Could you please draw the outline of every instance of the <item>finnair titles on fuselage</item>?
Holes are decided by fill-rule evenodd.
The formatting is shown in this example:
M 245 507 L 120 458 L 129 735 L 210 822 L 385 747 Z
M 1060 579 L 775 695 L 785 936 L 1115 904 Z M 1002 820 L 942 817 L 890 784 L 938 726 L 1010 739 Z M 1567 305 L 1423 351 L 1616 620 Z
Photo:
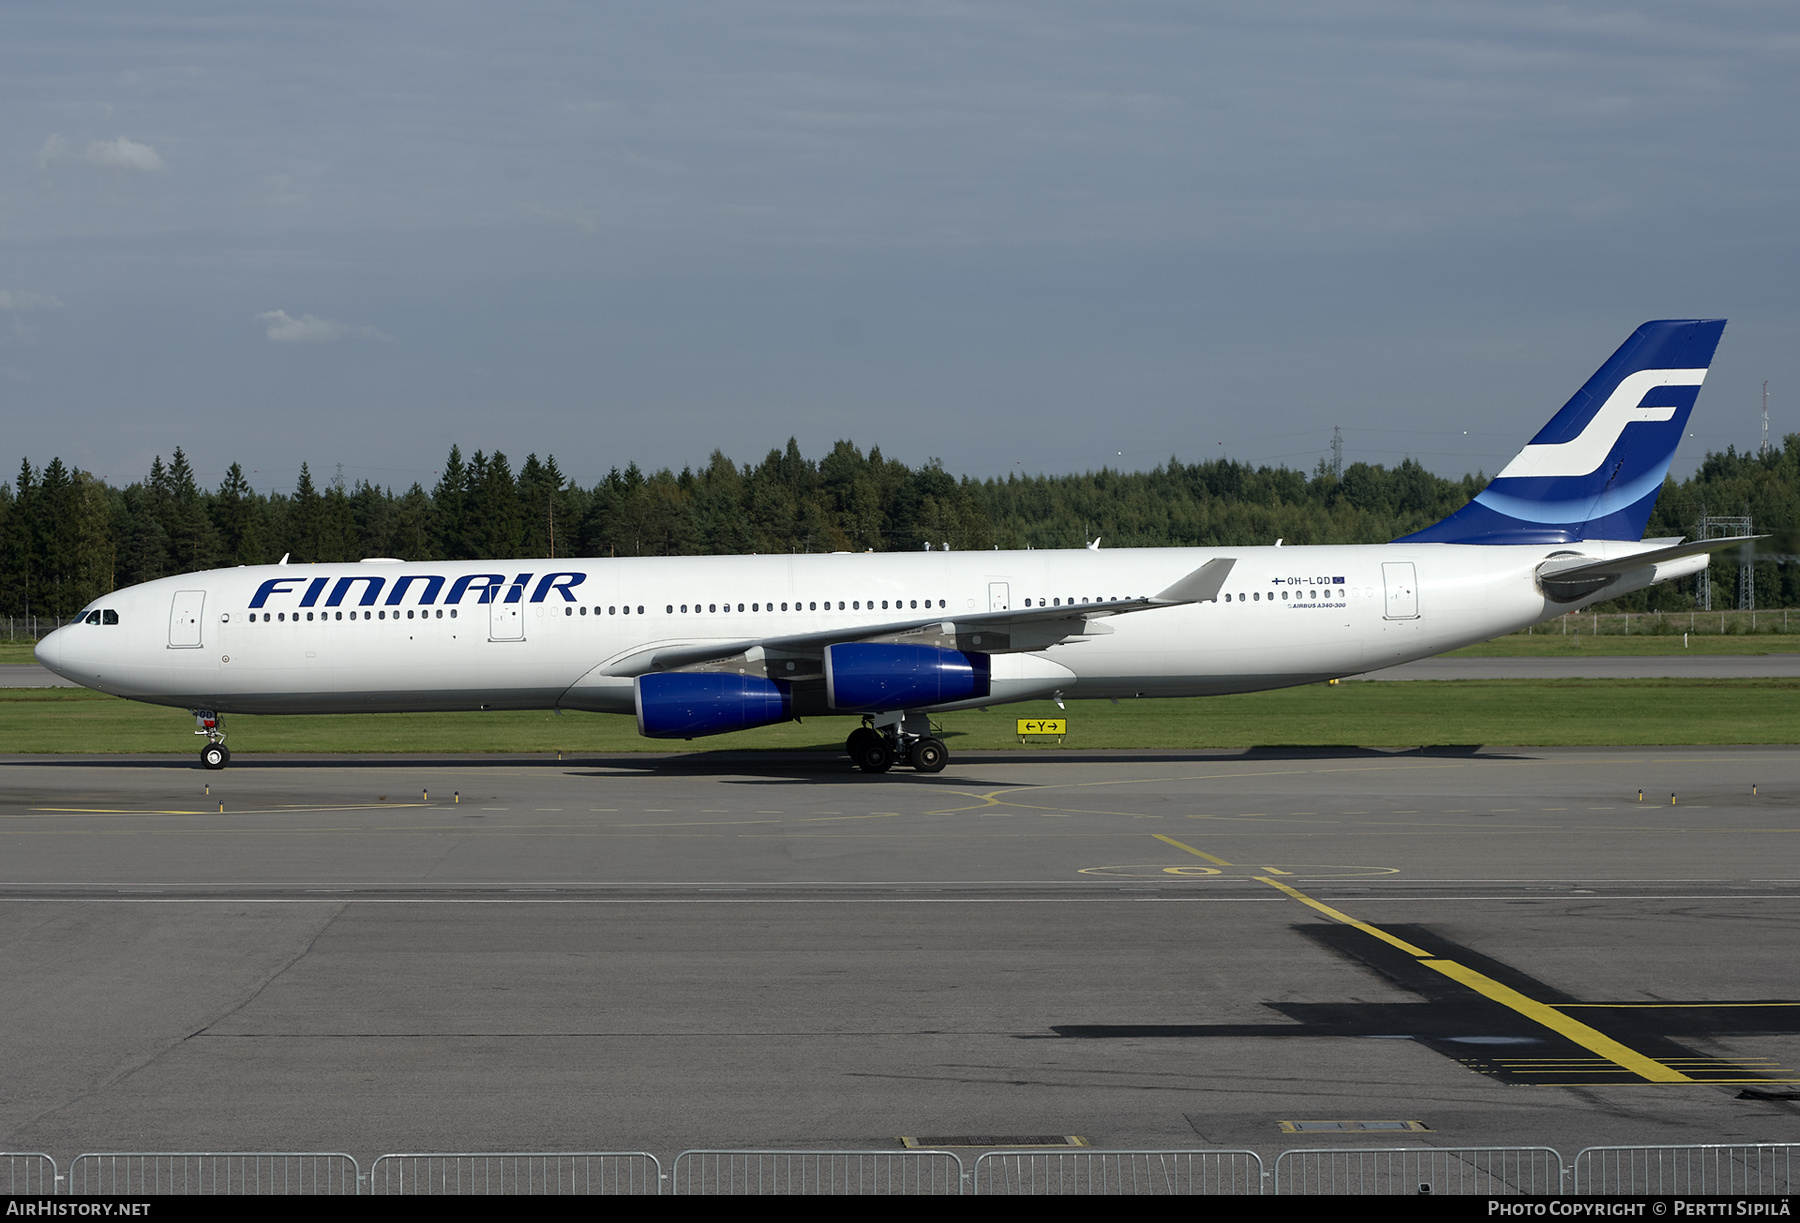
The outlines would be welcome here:
M 62 676 L 108 694 L 192 709 L 206 738 L 203 763 L 224 766 L 222 714 L 556 708 L 634 714 L 645 736 L 685 739 L 810 716 L 849 715 L 859 720 L 846 745 L 859 767 L 881 773 L 898 761 L 935 773 L 948 757 L 928 725 L 932 712 L 1026 700 L 1213 695 L 1297 685 L 1378 669 L 1508 633 L 1593 601 L 1700 571 L 1708 551 L 1743 543 L 1640 539 L 1722 332 L 1724 320 L 1667 320 L 1642 325 L 1480 495 L 1441 523 L 1386 545 L 705 557 L 244 567 L 159 580 L 108 595 L 38 645 L 39 660 Z

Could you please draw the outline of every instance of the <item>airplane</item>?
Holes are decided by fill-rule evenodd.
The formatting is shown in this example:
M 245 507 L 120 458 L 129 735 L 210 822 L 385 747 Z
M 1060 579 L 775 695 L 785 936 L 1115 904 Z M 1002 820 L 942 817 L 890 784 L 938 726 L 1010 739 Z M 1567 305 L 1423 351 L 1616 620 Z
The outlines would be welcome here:
M 899 762 L 927 775 L 945 769 L 950 753 L 930 725 L 934 713 L 1030 700 L 1184 697 L 1246 692 L 1322 682 L 1408 662 L 1526 628 L 1577 607 L 1700 572 L 1709 553 L 1746 542 L 1641 538 L 1724 328 L 1725 319 L 1656 320 L 1641 325 L 1481 493 L 1443 521 L 1384 545 L 967 551 L 412 563 L 373 557 L 358 563 L 253 566 L 170 577 L 104 595 L 35 647 L 41 664 L 73 682 L 124 698 L 190 709 L 208 770 L 228 764 L 223 715 L 549 709 L 631 714 L 647 738 L 689 739 L 808 717 L 856 717 L 845 747 L 858 769 L 878 775 Z

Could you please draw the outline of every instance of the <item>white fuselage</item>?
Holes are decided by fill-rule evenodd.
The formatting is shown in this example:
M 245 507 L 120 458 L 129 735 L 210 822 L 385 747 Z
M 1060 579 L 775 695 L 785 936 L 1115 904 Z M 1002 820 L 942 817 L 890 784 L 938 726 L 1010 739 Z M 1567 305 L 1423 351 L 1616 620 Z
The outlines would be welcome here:
M 1548 602 L 1534 572 L 1552 552 L 1618 557 L 1648 545 L 1594 541 L 1563 547 L 1414 544 L 1355 546 L 747 556 L 242 567 L 163 579 L 104 596 L 90 606 L 117 612 L 117 624 L 74 623 L 43 640 L 38 655 L 47 666 L 85 686 L 132 699 L 226 713 L 352 712 L 551 708 L 631 713 L 634 683 L 618 662 L 653 647 L 769 640 L 957 619 L 969 615 L 1150 596 L 1217 557 L 1236 561 L 1218 600 L 1096 619 L 1091 634 L 995 657 L 995 692 L 980 705 L 1058 693 L 1067 698 L 1193 696 L 1277 688 L 1379 669 L 1508 633 L 1580 605 Z M 1698 569 L 1705 558 L 1692 558 L 1606 590 L 1600 598 Z

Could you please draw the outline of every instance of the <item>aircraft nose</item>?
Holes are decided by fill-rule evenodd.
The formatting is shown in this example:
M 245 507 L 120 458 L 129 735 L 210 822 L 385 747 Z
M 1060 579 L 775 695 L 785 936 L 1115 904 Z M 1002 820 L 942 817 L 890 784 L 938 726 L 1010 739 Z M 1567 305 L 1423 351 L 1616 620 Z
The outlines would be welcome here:
M 62 662 L 63 650 L 70 628 L 66 627 L 54 630 L 48 635 L 40 639 L 34 648 L 34 655 L 39 663 L 56 674 L 65 677 Z

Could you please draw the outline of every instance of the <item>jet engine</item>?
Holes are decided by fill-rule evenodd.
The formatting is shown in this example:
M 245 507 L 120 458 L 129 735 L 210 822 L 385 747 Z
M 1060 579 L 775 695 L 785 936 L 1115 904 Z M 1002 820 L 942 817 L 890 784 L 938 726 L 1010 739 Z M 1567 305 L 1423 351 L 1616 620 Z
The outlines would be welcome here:
M 988 654 L 966 652 L 935 646 L 880 643 L 848 643 L 829 646 L 824 650 L 824 670 L 827 701 L 831 708 L 842 711 L 920 708 L 987 697 L 990 691 L 991 660 Z
M 639 733 L 645 737 L 692 738 L 751 728 L 791 720 L 791 691 L 787 683 L 756 676 L 707 672 L 672 672 L 641 675 L 635 679 L 635 700 Z

